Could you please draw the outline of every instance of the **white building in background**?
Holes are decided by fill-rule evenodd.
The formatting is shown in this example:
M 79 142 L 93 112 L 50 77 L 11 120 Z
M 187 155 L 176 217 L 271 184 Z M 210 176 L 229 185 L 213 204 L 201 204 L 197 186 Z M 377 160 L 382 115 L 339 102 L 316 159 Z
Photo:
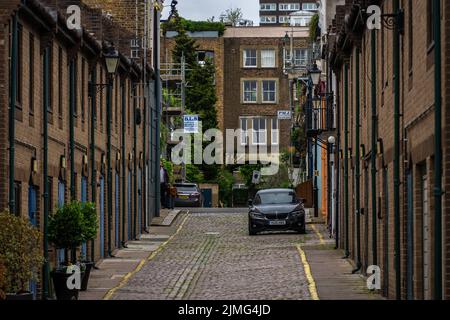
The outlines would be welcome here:
M 289 25 L 293 26 L 301 26 L 308 27 L 311 20 L 313 16 L 317 13 L 316 11 L 308 10 L 300 10 L 302 11 L 297 11 L 292 13 L 288 16 L 289 20 L 284 22 L 291 24 Z

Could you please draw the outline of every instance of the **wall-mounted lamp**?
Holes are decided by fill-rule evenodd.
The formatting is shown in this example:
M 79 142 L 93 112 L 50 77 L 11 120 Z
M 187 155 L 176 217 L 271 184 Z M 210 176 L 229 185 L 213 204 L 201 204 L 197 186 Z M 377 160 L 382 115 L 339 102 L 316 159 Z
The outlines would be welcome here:
M 88 163 L 88 158 L 86 154 L 85 153 L 82 157 L 82 162 L 83 166 L 86 166 Z
M 132 161 L 133 159 L 133 154 L 131 151 L 129 154 L 129 161 Z
M 106 157 L 104 153 L 101 155 L 101 161 L 102 165 L 106 165 Z
M 38 172 L 38 163 L 37 159 L 33 157 L 31 161 L 31 165 L 32 173 L 35 174 Z
M 67 165 L 66 157 L 63 154 L 60 158 L 60 166 L 62 169 L 66 169 Z
M 360 149 L 360 155 L 361 159 L 365 159 L 364 158 L 366 154 L 365 149 L 365 145 L 363 144 L 361 144 Z
M 121 160 L 121 153 L 119 152 L 117 152 L 116 156 L 116 160 L 119 161 Z
M 377 155 L 382 155 L 384 152 L 383 140 L 380 137 L 377 141 Z

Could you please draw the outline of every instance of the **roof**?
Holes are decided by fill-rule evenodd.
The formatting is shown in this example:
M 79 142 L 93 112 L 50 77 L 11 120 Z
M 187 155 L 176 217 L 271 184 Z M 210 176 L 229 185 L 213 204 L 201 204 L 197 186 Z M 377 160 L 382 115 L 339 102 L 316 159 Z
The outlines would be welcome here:
M 293 29 L 296 38 L 309 38 L 309 27 L 271 26 L 270 27 L 264 26 L 256 26 L 254 27 L 228 27 L 225 31 L 224 38 L 283 38 L 287 32 L 290 33 Z

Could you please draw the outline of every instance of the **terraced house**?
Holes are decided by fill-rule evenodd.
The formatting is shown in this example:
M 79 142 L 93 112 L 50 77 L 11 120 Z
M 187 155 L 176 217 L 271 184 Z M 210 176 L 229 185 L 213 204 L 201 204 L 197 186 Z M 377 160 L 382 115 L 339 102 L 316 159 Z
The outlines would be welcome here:
M 438 299 L 450 297 L 450 253 L 448 245 L 450 238 L 450 200 L 447 194 L 450 182 L 450 120 L 449 77 L 450 65 L 447 58 L 450 54 L 449 30 L 450 10 L 448 2 L 428 0 L 390 1 L 348 1 L 336 7 L 336 14 L 328 30 L 328 40 L 324 53 L 336 77 L 335 88 L 339 123 L 336 156 L 340 159 L 337 203 L 339 245 L 355 263 L 355 271 L 365 272 L 370 265 L 380 266 L 382 292 L 386 297 L 398 299 Z M 380 28 L 368 29 L 365 10 L 370 5 L 379 6 L 384 15 Z
M 44 243 L 40 245 L 49 263 L 47 271 L 59 263 L 64 255 L 45 240 L 48 217 L 58 207 L 71 200 L 91 201 L 96 204 L 100 229 L 96 240 L 81 247 L 81 254 L 97 261 L 113 254 L 113 252 L 144 232 L 158 209 L 159 201 L 154 187 L 159 178 L 158 143 L 157 127 L 159 112 L 155 98 L 155 74 L 153 66 L 158 65 L 159 59 L 148 54 L 148 59 L 133 60 L 130 44 L 137 34 L 114 22 L 114 15 L 106 14 L 99 8 L 88 7 L 83 1 L 14 0 L 0 2 L 0 148 L 0 207 L 10 209 L 14 214 L 28 218 L 44 235 Z M 67 6 L 73 4 L 81 7 L 82 28 L 70 30 L 67 25 Z M 40 277 L 44 280 L 37 291 L 48 297 L 48 275 L 45 270 Z M 117 69 L 112 68 L 109 59 L 116 59 Z M 158 19 L 159 13 L 155 12 L 154 18 Z

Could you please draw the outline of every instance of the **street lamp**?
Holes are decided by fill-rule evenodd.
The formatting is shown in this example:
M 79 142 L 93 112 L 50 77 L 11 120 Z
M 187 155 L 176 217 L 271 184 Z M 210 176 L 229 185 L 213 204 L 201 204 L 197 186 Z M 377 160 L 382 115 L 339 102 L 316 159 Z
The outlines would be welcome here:
M 336 138 L 334 136 L 330 136 L 328 139 L 328 143 L 331 145 L 334 145 L 336 142 Z
M 312 69 L 309 70 L 309 73 L 313 86 L 317 86 L 320 82 L 321 75 L 322 71 L 318 68 L 317 64 L 314 64 L 312 68 Z
M 112 116 L 112 91 L 114 79 L 118 68 L 119 62 L 119 55 L 118 51 L 114 47 L 112 43 L 106 48 L 103 54 L 108 75 L 107 88 L 107 165 L 108 205 L 108 255 L 112 257 L 111 237 L 112 217 L 112 193 L 113 183 L 112 179 L 111 156 L 112 143 L 111 138 L 112 132 L 111 128 Z

